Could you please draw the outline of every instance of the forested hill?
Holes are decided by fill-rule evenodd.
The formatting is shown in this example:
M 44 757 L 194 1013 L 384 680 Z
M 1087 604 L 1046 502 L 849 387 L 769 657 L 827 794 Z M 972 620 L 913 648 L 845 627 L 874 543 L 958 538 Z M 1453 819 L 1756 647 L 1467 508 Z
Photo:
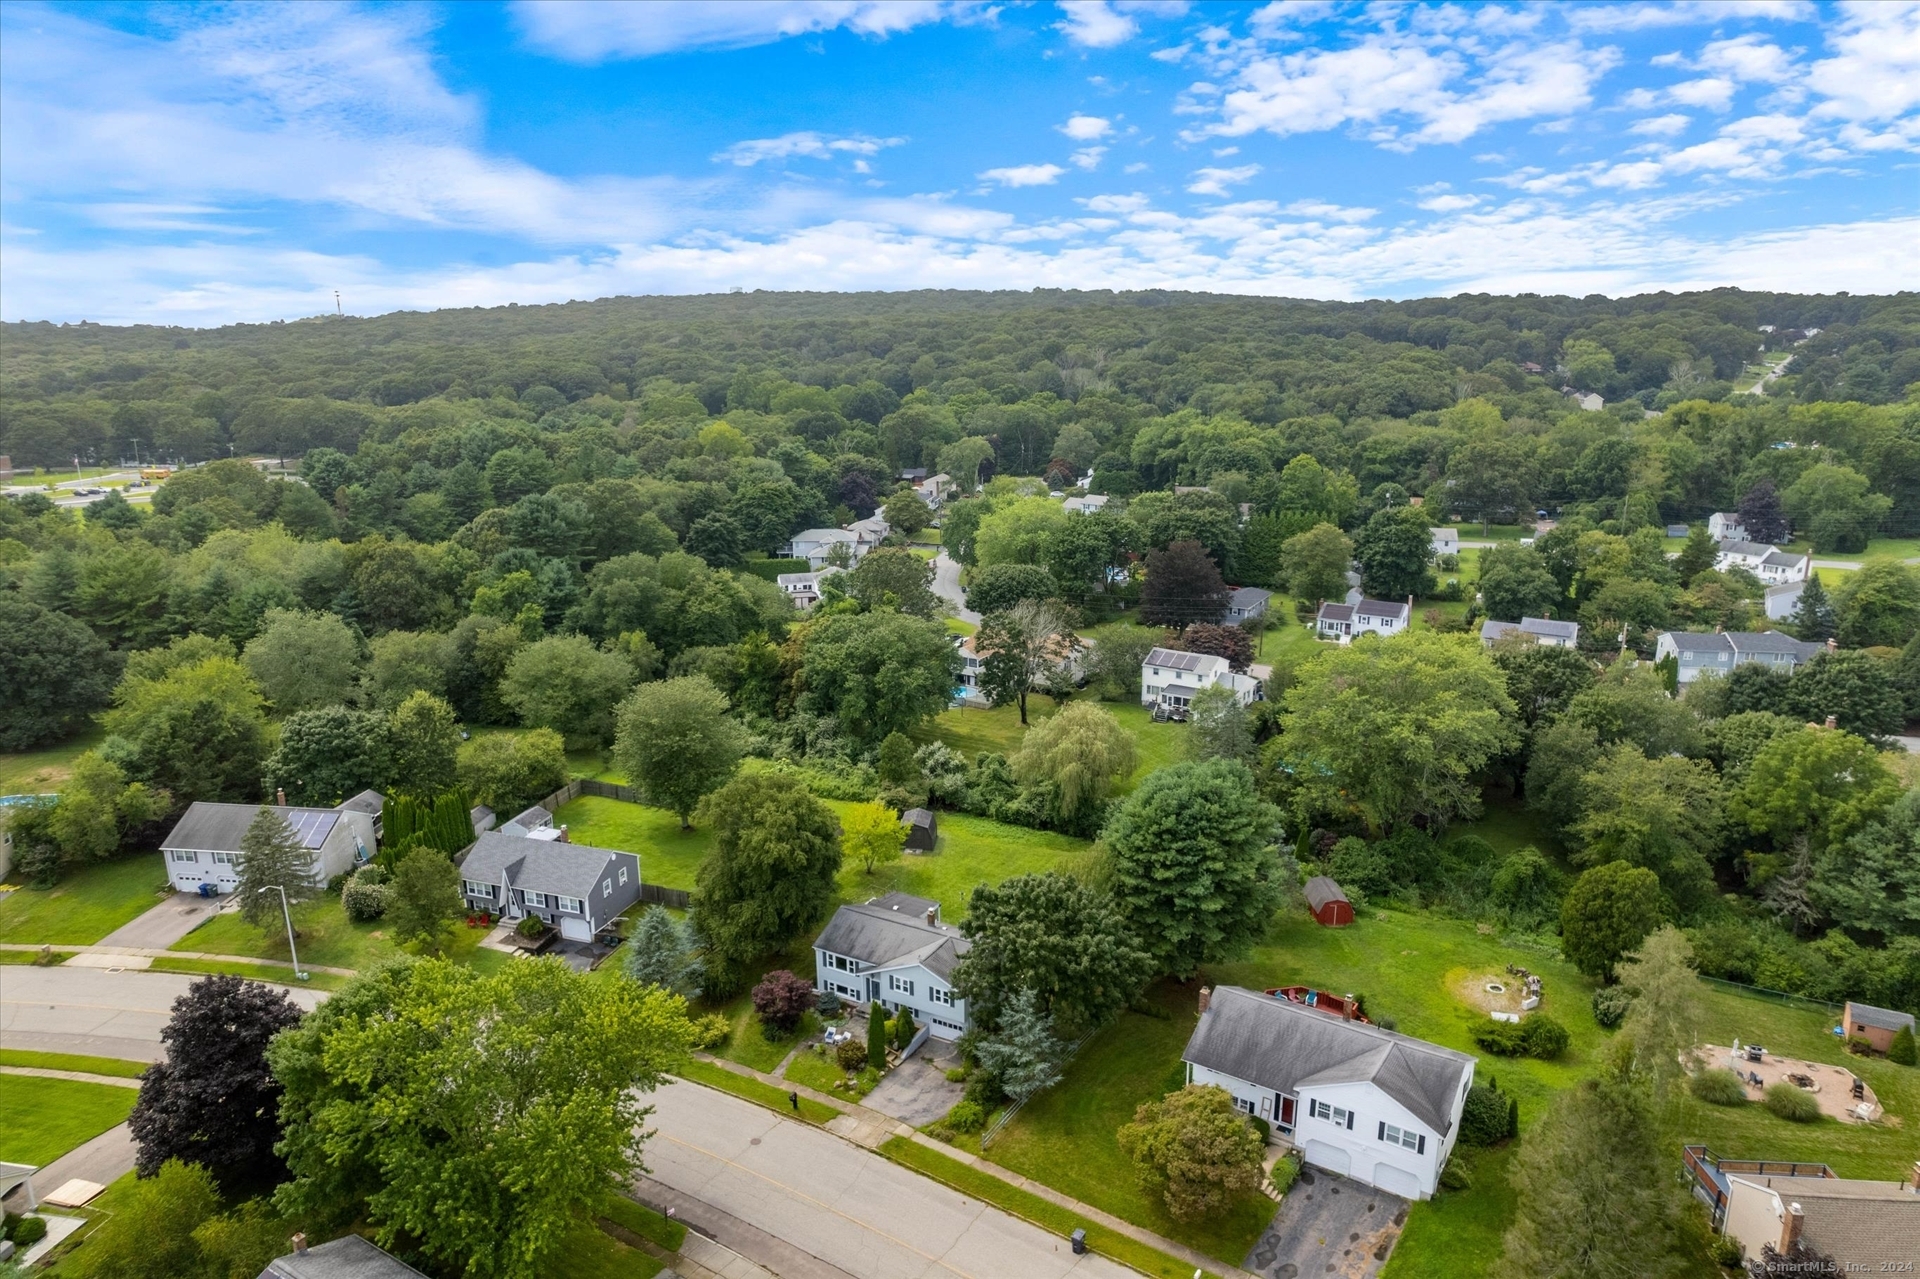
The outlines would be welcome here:
M 1764 352 L 1792 352 L 1785 374 L 1763 387 L 1773 408 L 1824 400 L 1893 405 L 1920 376 L 1920 297 L 1793 296 L 1730 290 L 1622 299 L 1484 296 L 1347 303 L 1158 292 L 1036 292 L 754 293 L 640 298 L 190 329 L 13 323 L 0 328 L 0 448 L 22 466 L 117 460 L 134 452 L 191 461 L 238 451 L 288 453 L 397 440 L 413 428 L 462 427 L 481 417 L 537 423 L 542 431 L 592 423 L 628 430 L 718 415 L 770 414 L 819 444 L 851 431 L 834 453 L 883 453 L 890 466 L 927 464 L 942 443 L 971 434 L 995 438 L 1002 472 L 1040 473 L 1063 424 L 1082 421 L 1105 451 L 1128 448 L 1141 421 L 1191 410 L 1198 418 L 1286 428 L 1268 451 L 1280 465 L 1303 448 L 1372 480 L 1421 487 L 1421 469 L 1405 457 L 1370 468 L 1358 445 L 1404 421 L 1483 397 L 1527 434 L 1578 411 L 1559 391 L 1567 385 L 1603 396 L 1622 422 L 1682 400 L 1725 401 Z M 904 401 L 924 407 L 917 423 L 881 428 Z M 1761 434 L 1793 438 L 1785 417 Z M 1227 469 L 1261 469 L 1243 457 Z M 1145 488 L 1170 478 L 1142 474 Z

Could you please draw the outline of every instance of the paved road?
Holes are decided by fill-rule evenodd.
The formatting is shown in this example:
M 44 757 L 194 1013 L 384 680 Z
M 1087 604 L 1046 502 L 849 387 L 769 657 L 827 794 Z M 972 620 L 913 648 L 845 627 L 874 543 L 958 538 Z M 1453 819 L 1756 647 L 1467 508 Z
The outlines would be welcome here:
M 210 899 L 184 893 L 176 893 L 104 937 L 96 945 L 100 947 L 124 947 L 138 949 L 167 949 L 220 909 L 223 899 Z
M 653 1180 L 711 1205 L 861 1279 L 1137 1279 L 1134 1272 L 1093 1254 L 1074 1256 L 1067 1242 L 834 1136 L 712 1089 L 676 1081 L 656 1093 L 655 1136 L 646 1147 Z
M 933 592 L 947 603 L 961 621 L 977 626 L 981 620 L 981 614 L 965 607 L 965 592 L 960 584 L 960 566 L 943 550 L 932 560 L 935 573 L 932 585 Z
M 82 1054 L 151 1062 L 164 1057 L 159 1035 L 169 1018 L 172 1004 L 197 978 L 191 975 L 132 971 L 113 973 L 97 969 L 0 965 L 0 1041 L 10 1048 Z M 288 989 L 293 1002 L 310 1011 L 325 996 L 310 989 Z

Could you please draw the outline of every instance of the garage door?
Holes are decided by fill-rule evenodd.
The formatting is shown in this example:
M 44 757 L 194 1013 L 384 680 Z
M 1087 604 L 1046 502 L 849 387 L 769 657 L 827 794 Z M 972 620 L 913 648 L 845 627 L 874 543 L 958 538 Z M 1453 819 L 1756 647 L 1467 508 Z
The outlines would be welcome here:
M 589 921 L 579 917 L 562 916 L 560 920 L 560 931 L 563 939 L 577 941 L 592 941 L 592 931 Z
M 1350 1168 L 1350 1156 L 1347 1149 L 1317 1140 L 1308 1140 L 1304 1148 L 1304 1158 L 1307 1163 L 1340 1175 L 1348 1175 Z
M 1421 1189 L 1419 1180 L 1414 1173 L 1405 1169 L 1382 1161 L 1375 1166 L 1372 1184 L 1385 1191 L 1410 1199 L 1419 1199 Z

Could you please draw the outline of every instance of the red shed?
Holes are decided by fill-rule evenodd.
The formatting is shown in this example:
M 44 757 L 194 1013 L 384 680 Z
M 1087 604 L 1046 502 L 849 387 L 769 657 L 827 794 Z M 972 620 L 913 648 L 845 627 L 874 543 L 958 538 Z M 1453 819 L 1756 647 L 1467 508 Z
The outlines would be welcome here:
M 1338 927 L 1353 923 L 1354 913 L 1351 904 L 1337 882 L 1326 876 L 1314 876 L 1307 881 L 1304 891 L 1312 916 L 1323 926 Z

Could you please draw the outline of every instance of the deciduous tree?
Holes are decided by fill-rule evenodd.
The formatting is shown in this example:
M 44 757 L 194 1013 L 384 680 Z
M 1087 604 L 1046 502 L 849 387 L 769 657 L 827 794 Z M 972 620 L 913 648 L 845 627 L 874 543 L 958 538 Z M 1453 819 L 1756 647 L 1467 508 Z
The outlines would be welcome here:
M 499 689 L 501 698 L 517 712 L 522 723 L 529 728 L 548 728 L 560 733 L 571 745 L 598 746 L 613 740 L 615 709 L 634 682 L 634 670 L 624 654 L 617 651 L 603 651 L 582 635 L 548 637 L 518 649 L 507 664 Z
M 1909 566 L 1893 561 L 1876 561 L 1849 575 L 1836 595 L 1837 637 L 1845 647 L 1902 646 L 1920 631 L 1920 574 Z
M 861 864 L 870 876 L 878 866 L 894 863 L 900 859 L 907 832 L 897 812 L 883 803 L 869 801 L 850 806 L 841 817 L 844 855 Z
M 1146 623 L 1179 629 L 1195 622 L 1216 622 L 1225 614 L 1230 594 L 1217 566 L 1199 541 L 1177 541 L 1147 555 L 1146 578 L 1141 599 L 1141 618 Z
M 1594 979 L 1611 981 L 1620 958 L 1639 947 L 1643 940 L 1660 926 L 1665 908 L 1658 878 L 1651 870 L 1618 860 L 1583 872 L 1563 899 L 1561 918 L 1563 951 L 1579 970 Z
M 842 859 L 839 825 L 831 811 L 791 776 L 775 773 L 742 774 L 701 802 L 700 817 L 715 827 L 715 848 L 700 865 L 691 904 L 695 926 L 705 944 L 710 994 L 737 991 L 749 961 L 779 949 L 818 920 L 833 896 Z
M 690 829 L 690 816 L 702 798 L 722 785 L 735 772 L 744 749 L 744 733 L 728 715 L 725 696 L 704 676 L 695 675 L 641 685 L 619 706 L 613 759 L 652 804 L 672 811 L 680 818 L 682 829 Z
M 437 795 L 453 788 L 458 781 L 459 728 L 452 709 L 444 700 L 425 691 L 416 691 L 405 698 L 387 718 L 387 739 L 391 754 L 390 786 L 415 795 Z
M 92 713 L 106 706 L 121 663 L 84 623 L 63 613 L 51 612 L 14 594 L 0 594 L 0 686 L 9 690 L 0 703 L 0 751 L 24 751 L 56 740 L 84 723 Z
M 1112 715 L 1091 702 L 1075 702 L 1028 730 L 1009 762 L 1016 779 L 1026 785 L 1043 784 L 1053 786 L 1064 824 L 1070 826 L 1099 807 L 1118 780 L 1131 774 L 1137 761 L 1134 739 Z
M 1032 992 L 1038 1008 L 1068 1035 L 1079 1035 L 1100 1027 L 1119 1014 L 1152 974 L 1152 960 L 1108 895 L 1057 871 L 1017 876 L 996 885 L 979 885 L 972 891 L 964 930 L 973 945 L 954 975 L 955 986 L 967 999 L 970 1013 L 984 1024 L 997 1024 L 1003 1002 L 1019 991 Z
M 1321 523 L 1288 539 L 1282 546 L 1280 580 L 1286 591 L 1296 599 L 1312 604 L 1345 598 L 1348 587 L 1346 574 L 1353 569 L 1353 543 L 1335 524 Z
M 393 773 L 388 719 L 378 713 L 353 710 L 337 705 L 296 712 L 282 726 L 279 746 L 263 766 L 267 791 L 284 790 L 289 804 L 331 806 L 365 789 L 385 787 Z
M 959 658 L 940 624 L 901 614 L 884 613 L 855 616 L 833 616 L 811 623 L 801 640 L 799 709 L 835 718 L 847 737 L 862 745 L 876 744 L 893 731 L 907 732 L 946 707 L 958 680 Z
M 906 548 L 881 547 L 870 551 L 847 576 L 846 591 L 868 609 L 889 608 L 918 617 L 931 618 L 939 611 L 939 601 L 930 588 L 934 573 L 932 563 Z
M 1422 510 L 1409 506 L 1394 506 L 1378 511 L 1372 515 L 1355 539 L 1354 552 L 1362 577 L 1362 588 L 1371 598 L 1398 600 L 1430 594 L 1433 590 L 1431 529 Z
M 1620 860 L 1655 871 L 1672 899 L 1689 909 L 1696 908 L 1714 893 L 1709 859 L 1717 848 L 1723 829 L 1723 797 L 1717 776 L 1707 763 L 1673 756 L 1648 759 L 1634 745 L 1622 743 L 1606 751 L 1582 779 L 1582 816 L 1573 826 L 1576 865 L 1595 866 Z
M 1255 753 L 1252 727 L 1248 712 L 1232 690 L 1219 686 L 1213 686 L 1202 690 L 1193 697 L 1189 710 L 1187 753 L 1193 759 L 1226 759 L 1250 763 Z
M 389 931 L 400 944 L 417 944 L 425 952 L 438 953 L 444 946 L 452 921 L 462 908 L 458 870 L 445 853 L 436 848 L 419 846 L 403 854 L 395 868 L 390 885 L 390 897 L 385 917 Z
M 1021 725 L 1028 724 L 1028 695 L 1034 688 L 1046 686 L 1058 667 L 1073 660 L 1080 646 L 1066 611 L 1057 601 L 1028 599 L 1015 603 L 1007 612 L 986 616 L 974 638 L 974 651 L 983 658 L 979 686 L 993 705 L 1017 704 Z
M 1769 834 L 1779 846 L 1804 833 L 1817 854 L 1840 842 L 1885 810 L 1899 794 L 1901 789 L 1871 746 L 1853 734 L 1820 728 L 1807 728 L 1772 739 L 1755 757 L 1742 784 L 1730 797 L 1729 816 L 1754 832 Z
M 359 640 L 343 621 L 332 613 L 271 609 L 264 615 L 259 633 L 245 645 L 244 663 L 268 700 L 281 715 L 347 702 L 356 681 L 359 663 Z
M 536 729 L 522 733 L 492 733 L 474 738 L 460 748 L 458 760 L 459 781 L 478 802 L 502 813 L 513 814 L 567 784 L 567 763 L 562 736 L 550 729 Z
M 1023 600 L 1041 600 L 1057 597 L 1059 588 L 1050 571 L 1038 565 L 1016 564 L 997 564 L 976 570 L 967 589 L 966 600 L 968 609 L 985 614 L 1004 612 Z
M 1131 1122 L 1118 1130 L 1115 1141 L 1132 1162 L 1143 1189 L 1160 1197 L 1172 1217 L 1189 1222 L 1219 1215 L 1259 1188 L 1264 1160 L 1264 1141 L 1224 1088 L 1191 1084 L 1159 1101 L 1140 1104 Z
M 131 749 L 125 763 L 130 776 L 171 793 L 177 802 L 242 800 L 257 795 L 268 738 L 260 693 L 245 669 L 234 658 L 215 655 L 167 671 L 157 679 L 126 679 L 116 692 L 116 707 L 103 718 L 109 733 L 125 739 Z

